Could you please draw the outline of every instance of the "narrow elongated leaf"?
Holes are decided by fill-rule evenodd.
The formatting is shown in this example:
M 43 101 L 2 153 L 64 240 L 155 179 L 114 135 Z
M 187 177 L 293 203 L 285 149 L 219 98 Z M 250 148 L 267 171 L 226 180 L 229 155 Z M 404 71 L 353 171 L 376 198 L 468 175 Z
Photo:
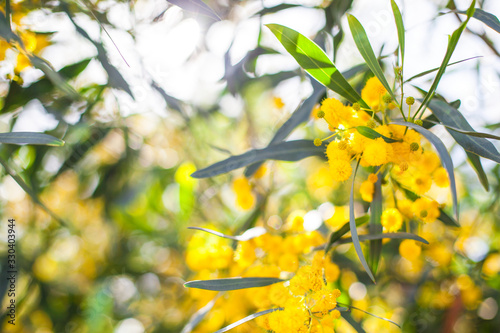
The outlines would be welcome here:
M 279 311 L 284 310 L 281 308 L 273 308 L 275 309 L 270 309 L 258 312 L 250 315 L 231 324 L 213 333 L 221 333 L 226 332 L 244 323 L 254 319 L 260 316 L 265 315 L 271 313 L 275 311 Z
M 352 15 L 348 15 L 348 23 L 356 45 L 360 53 L 368 66 L 374 74 L 379 80 L 385 88 L 390 94 L 393 100 L 397 100 L 392 90 L 383 73 L 383 71 L 374 53 L 370 43 L 367 36 L 366 32 L 360 22 Z
M 221 19 L 212 8 L 211 8 L 201 0 L 166 0 L 169 2 L 187 11 L 192 13 L 199 14 L 209 17 L 219 22 Z
M 458 203 L 456 189 L 456 184 L 454 174 L 454 170 L 453 163 L 445 145 L 443 143 L 436 135 L 422 127 L 413 123 L 406 122 L 402 121 L 394 121 L 391 123 L 395 124 L 409 127 L 415 130 L 424 136 L 427 140 L 433 144 L 437 151 L 440 157 L 442 163 L 448 174 L 450 182 L 450 186 L 452 197 L 455 215 L 455 216 L 458 221 Z
M 234 240 L 239 241 L 247 241 L 253 238 L 259 237 L 267 232 L 265 228 L 261 227 L 256 227 L 246 230 L 242 235 L 236 236 L 232 236 L 226 235 L 216 231 L 210 229 L 198 227 L 188 227 L 188 229 L 191 229 L 203 231 L 220 237 Z
M 417 235 L 411 233 L 401 232 L 396 233 L 384 233 L 364 235 L 358 235 L 359 241 L 369 241 L 385 239 L 408 239 L 415 240 L 421 242 L 425 244 L 429 244 L 427 240 Z M 348 243 L 353 242 L 352 237 L 341 238 L 341 239 L 337 241 L 337 244 L 344 244 Z
M 481 138 L 485 138 L 497 140 L 500 140 L 500 137 L 492 134 L 488 133 L 477 132 L 473 130 L 471 131 L 464 130 L 456 127 L 450 126 L 440 122 L 434 122 L 431 120 L 426 120 L 429 122 L 433 122 L 434 124 L 444 126 L 447 130 L 451 130 L 451 131 L 460 133 L 469 136 Z M 450 104 L 449 105 L 450 107 L 451 105 L 453 109 L 457 109 Z
M 439 70 L 439 67 L 438 67 L 420 73 L 415 75 L 404 81 L 406 83 L 411 81 L 417 78 L 421 77 Z M 477 56 L 473 57 L 465 59 L 448 64 L 447 66 L 451 66 L 456 64 L 474 59 L 482 57 L 483 56 Z
M 468 159 L 468 160 L 475 171 L 482 185 L 485 189 L 487 191 L 489 191 L 489 182 L 486 174 L 481 163 L 480 157 L 478 155 L 468 152 L 466 152 Z
M 33 202 L 37 204 L 44 210 L 53 218 L 61 224 L 65 226 L 71 230 L 74 228 L 64 220 L 57 215 L 50 209 L 39 199 L 38 195 L 23 179 L 19 174 L 8 165 L 6 161 L 0 158 L 0 163 L 4 168 L 7 174 L 9 174 L 24 191 L 32 198 Z
M 370 204 L 370 220 L 369 231 L 370 235 L 374 235 L 378 234 L 382 232 L 381 218 L 382 212 L 382 194 L 381 181 L 383 177 L 383 173 L 378 173 L 377 181 L 374 185 L 373 201 Z M 372 270 L 375 275 L 377 271 L 382 249 L 382 242 L 381 238 L 376 240 L 371 240 L 370 243 L 369 262 Z M 378 171 L 378 167 L 376 171 Z
M 371 270 L 367 263 L 360 245 L 360 241 L 358 235 L 356 226 L 356 222 L 354 214 L 354 188 L 355 178 L 359 165 L 359 159 L 353 174 L 353 178 L 351 188 L 349 206 L 349 217 L 350 229 L 352 237 L 352 241 L 356 252 L 359 259 L 363 267 L 372 281 L 375 283 L 375 279 Z
M 492 160 L 500 164 L 500 155 L 493 144 L 483 137 L 486 137 L 498 139 L 498 137 L 484 133 L 477 133 L 471 126 L 460 112 L 448 104 L 442 101 L 434 99 L 429 104 L 432 112 L 445 127 L 450 134 L 456 141 L 460 145 L 467 151 Z
M 500 22 L 498 18 L 494 15 L 479 8 L 476 8 L 473 17 L 478 20 L 482 22 L 497 32 L 500 33 Z M 457 13 L 464 14 L 468 14 L 465 12 L 460 11 Z
M 364 102 L 356 91 L 347 81 L 322 49 L 310 39 L 294 30 L 278 24 L 268 24 L 267 26 L 277 38 L 285 48 L 295 59 L 301 67 L 305 70 L 313 77 L 321 83 L 345 98 L 352 103 L 358 102 L 363 107 L 368 108 L 368 105 Z
M 350 224 L 348 221 L 347 223 L 343 225 L 340 229 L 335 232 L 332 232 L 329 239 L 328 243 L 326 245 L 318 247 L 317 249 L 325 249 L 325 254 L 327 254 L 331 248 L 333 244 L 337 241 L 344 235 L 348 232 L 350 231 Z M 355 219 L 356 225 L 358 227 L 368 222 L 370 218 L 369 219 L 369 215 L 365 215 Z
M 353 309 L 359 311 L 360 311 L 373 317 L 378 319 L 386 321 L 396 326 L 401 329 L 401 326 L 395 322 L 386 318 L 385 318 L 378 316 L 366 311 L 354 306 L 349 306 L 346 304 L 347 308 L 348 306 L 349 311 Z M 337 303 L 340 304 L 345 305 L 339 302 Z
M 449 40 L 447 50 L 445 56 L 433 82 L 428 92 L 418 110 L 416 114 L 425 109 L 432 98 L 442 77 L 444 74 L 461 35 L 467 24 L 474 13 L 475 9 L 475 5 L 476 1 L 473 0 L 467 12 L 467 18 L 453 33 Z
M 366 333 L 366 332 L 362 327 L 360 323 L 353 319 L 350 312 L 341 312 L 341 316 L 357 331 L 355 332 L 362 333 Z
M 401 65 L 402 67 L 404 63 L 405 49 L 405 30 L 401 13 L 398 6 L 397 5 L 394 0 L 391 0 L 391 5 L 394 16 L 398 34 L 399 47 L 401 56 Z
M 398 142 L 402 142 L 402 140 L 397 140 L 390 138 L 387 137 L 379 133 L 373 129 L 369 127 L 365 126 L 357 126 L 356 128 L 359 133 L 364 136 L 368 138 L 373 139 L 382 138 L 385 142 L 390 143 Z
M 438 220 L 439 220 L 445 224 L 445 225 L 453 227 L 460 227 L 460 225 L 453 217 L 448 215 L 442 208 L 439 208 L 440 214 L 438 218 Z
M 23 145 L 28 144 L 35 145 L 64 146 L 64 141 L 47 134 L 42 133 L 30 132 L 10 132 L 8 133 L 0 133 L 0 143 L 9 144 Z
M 325 157 L 324 153 L 326 148 L 326 143 L 318 147 L 314 146 L 313 141 L 309 140 L 296 140 L 294 141 L 281 142 L 262 149 L 257 149 L 249 151 L 241 155 L 231 157 L 225 160 L 216 163 L 206 168 L 197 171 L 190 176 L 196 178 L 204 178 L 216 176 L 260 161 L 269 160 L 267 159 L 286 161 L 297 161 L 312 156 Z
M 244 278 L 238 277 L 234 278 L 227 278 L 211 280 L 198 280 L 186 282 L 184 285 L 186 287 L 206 290 L 219 291 L 227 291 L 244 289 L 267 286 L 273 284 L 286 281 L 278 278 L 270 277 L 246 277 Z

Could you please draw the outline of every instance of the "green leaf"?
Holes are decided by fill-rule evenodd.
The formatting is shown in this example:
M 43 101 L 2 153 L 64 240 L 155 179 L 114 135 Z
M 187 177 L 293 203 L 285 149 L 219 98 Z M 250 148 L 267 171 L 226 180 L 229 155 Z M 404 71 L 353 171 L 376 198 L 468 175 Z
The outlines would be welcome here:
M 453 33 L 449 40 L 448 44 L 447 51 L 441 65 L 431 86 L 421 105 L 420 106 L 415 115 L 416 116 L 420 111 L 425 109 L 432 98 L 442 77 L 444 74 L 461 35 L 467 24 L 474 13 L 476 0 L 473 0 L 467 12 L 467 18 Z
M 360 241 L 358 235 L 356 226 L 356 222 L 354 214 L 354 188 L 355 178 L 359 165 L 359 159 L 353 174 L 353 178 L 351 188 L 349 206 L 349 217 L 350 229 L 352 237 L 352 241 L 356 252 L 359 259 L 363 267 L 372 281 L 375 283 L 375 279 L 371 270 L 367 263 L 360 245 Z
M 458 221 L 458 204 L 456 188 L 456 184 L 454 174 L 454 170 L 453 163 L 445 145 L 443 143 L 436 135 L 422 127 L 413 123 L 406 122 L 402 121 L 394 121 L 391 123 L 409 127 L 413 129 L 423 135 L 427 140 L 433 144 L 437 151 L 440 157 L 442 163 L 448 174 L 450 182 L 450 187 L 452 196 L 455 216 Z
M 483 10 L 479 8 L 476 8 L 473 17 L 478 20 L 484 23 L 491 28 L 497 32 L 500 33 L 500 22 L 498 18 L 494 15 Z M 457 12 L 461 14 L 467 14 L 464 12 Z
M 358 103 L 365 108 L 369 107 L 361 98 L 352 86 L 351 86 L 322 49 L 310 39 L 296 31 L 281 25 L 275 24 L 268 24 L 267 26 L 273 33 L 285 48 L 295 59 L 301 67 L 317 80 L 324 85 L 345 98 L 352 103 Z
M 35 145 L 64 146 L 64 141 L 47 134 L 42 133 L 28 132 L 10 132 L 8 133 L 0 133 L 0 143 L 9 144 L 23 145 L 28 144 Z
M 487 191 L 489 191 L 489 182 L 486 174 L 481 163 L 480 157 L 478 155 L 468 152 L 466 152 L 468 159 L 468 160 L 475 171 L 482 185 L 485 189 Z
M 369 231 L 370 235 L 374 235 L 382 233 L 381 217 L 382 213 L 382 193 L 381 184 L 382 174 L 378 172 L 377 181 L 374 185 L 373 201 L 370 204 L 370 220 Z M 382 239 L 370 241 L 369 263 L 372 270 L 376 275 L 381 255 L 382 247 Z
M 404 63 L 405 47 L 405 30 L 401 13 L 398 6 L 397 5 L 394 0 L 391 0 L 391 5 L 394 16 L 398 34 L 399 47 L 401 56 L 401 67 Z
M 437 67 L 420 73 L 415 75 L 404 81 L 404 83 L 410 82 L 411 81 L 417 78 L 421 77 L 439 70 L 441 68 Z M 472 57 L 458 61 L 448 64 L 447 67 L 467 61 L 478 58 L 480 58 L 483 56 L 474 56 L 476 57 Z
M 417 235 L 411 233 L 401 232 L 396 233 L 381 233 L 377 234 L 359 235 L 359 241 L 369 241 L 385 239 L 408 239 L 415 240 L 421 242 L 425 244 L 429 244 L 428 241 Z M 341 239 L 336 242 L 339 244 L 344 244 L 348 243 L 353 242 L 352 237 L 347 237 Z
M 377 132 L 373 129 L 369 127 L 365 126 L 357 126 L 356 128 L 359 133 L 364 136 L 371 139 L 383 138 L 384 141 L 388 143 L 401 142 L 403 141 L 401 140 L 397 140 L 390 138 L 387 137 Z
M 343 225 L 340 229 L 335 232 L 331 232 L 329 240 L 326 246 L 322 246 L 325 250 L 325 254 L 328 253 L 334 243 L 337 241 L 348 232 L 350 231 L 350 224 L 348 221 L 347 223 Z M 358 227 L 368 222 L 370 218 L 369 219 L 369 215 L 365 215 L 355 219 L 356 225 Z
M 392 90 L 383 73 L 383 71 L 374 53 L 370 43 L 367 36 L 366 32 L 360 22 L 352 15 L 348 15 L 348 20 L 351 32 L 353 36 L 356 45 L 360 53 L 370 69 L 379 80 L 385 88 L 390 94 L 393 100 L 397 100 Z
M 460 226 L 456 220 L 452 217 L 447 214 L 442 208 L 439 208 L 440 214 L 438 218 L 438 220 L 439 220 L 445 224 L 445 225 L 453 227 L 460 227 Z
M 270 309 L 258 312 L 250 315 L 231 324 L 213 333 L 221 333 L 226 332 L 244 323 L 254 319 L 260 316 L 265 315 L 271 313 L 275 311 L 279 311 L 284 310 L 281 308 L 273 308 L 275 309 Z
M 362 325 L 352 318 L 351 313 L 349 312 L 341 312 L 341 316 L 356 330 L 356 332 L 361 333 L 365 333 L 367 332 L 363 329 Z
M 448 104 L 442 101 L 434 99 L 428 104 L 432 112 L 445 127 L 450 134 L 456 141 L 460 145 L 467 151 L 492 160 L 500 164 L 500 154 L 492 143 L 485 139 L 485 137 L 496 139 L 500 139 L 499 137 L 489 134 L 475 132 L 471 126 L 460 112 Z
M 313 141 L 309 140 L 297 140 L 293 141 L 281 142 L 267 147 L 263 149 L 257 149 L 249 151 L 241 155 L 234 156 L 214 164 L 206 168 L 197 171 L 190 176 L 196 178 L 204 178 L 211 177 L 226 173 L 239 168 L 244 167 L 253 163 L 270 159 L 284 161 L 297 161 L 312 156 L 324 157 L 325 155 L 326 143 L 318 147 L 314 146 Z
M 184 286 L 188 288 L 192 288 L 215 291 L 228 291 L 260 287 L 271 285 L 277 283 L 287 281 L 278 278 L 270 277 L 247 277 L 243 278 L 239 277 L 233 278 L 228 278 L 209 280 L 199 280 L 191 281 L 184 283 Z
M 232 236 L 226 235 L 216 231 L 210 229 L 198 227 L 188 227 L 188 229 L 191 229 L 203 231 L 220 237 L 234 240 L 239 241 L 247 241 L 256 237 L 258 237 L 266 233 L 267 232 L 265 228 L 261 227 L 256 227 L 246 230 L 242 235 L 236 236 Z

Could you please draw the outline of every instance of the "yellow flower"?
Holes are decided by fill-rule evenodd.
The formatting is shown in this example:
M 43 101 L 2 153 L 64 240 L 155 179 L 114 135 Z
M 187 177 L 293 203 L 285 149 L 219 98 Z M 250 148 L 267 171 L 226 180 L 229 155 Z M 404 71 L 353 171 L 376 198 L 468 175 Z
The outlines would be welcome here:
M 412 182 L 411 187 L 415 192 L 416 193 L 421 195 L 425 193 L 431 188 L 432 184 L 432 180 L 430 176 L 429 175 L 420 173 L 416 176 L 412 178 Z
M 296 275 L 290 280 L 290 289 L 293 294 L 297 296 L 301 296 L 311 291 L 317 291 L 323 288 L 324 286 L 323 278 L 320 269 L 315 269 L 311 266 L 302 266 L 298 271 Z
M 236 195 L 236 205 L 243 210 L 248 210 L 254 206 L 255 200 L 255 196 L 251 191 L 251 187 L 250 183 L 248 179 L 244 177 L 238 177 L 233 182 L 233 189 Z
M 348 161 L 350 158 L 350 156 L 347 149 L 340 149 L 338 141 L 333 141 L 328 144 L 326 151 L 326 154 L 329 161 L 341 160 Z
M 390 208 L 385 210 L 382 214 L 381 221 L 382 225 L 387 231 L 388 232 L 395 232 L 401 228 L 403 220 L 403 218 L 401 214 L 398 209 L 394 208 Z
M 381 101 L 382 96 L 386 94 L 387 92 L 383 85 L 376 77 L 372 77 L 367 81 L 365 86 L 362 90 L 361 95 L 362 98 L 372 109 L 377 110 Z
M 321 109 L 325 114 L 324 118 L 332 128 L 329 130 L 333 130 L 337 127 L 344 122 L 348 122 L 353 116 L 353 112 L 352 108 L 344 106 L 340 101 L 334 98 L 327 98 L 322 102 Z
M 372 202 L 373 198 L 374 188 L 374 184 L 369 180 L 363 181 L 360 187 L 360 192 L 363 200 L 367 202 Z
M 372 140 L 368 143 L 367 143 L 363 153 L 363 157 L 366 162 L 371 166 L 378 166 L 383 164 L 387 162 L 387 157 L 390 152 L 390 147 L 382 138 L 378 138 L 374 140 Z
M 378 179 L 378 176 L 376 174 L 372 173 L 371 173 L 368 178 L 368 182 L 369 181 L 372 183 L 376 183 Z
M 344 160 L 331 160 L 330 162 L 329 160 L 330 170 L 333 179 L 337 181 L 343 181 L 348 180 L 352 173 L 352 168 L 349 162 Z
M 446 170 L 442 167 L 440 167 L 434 171 L 433 174 L 433 178 L 436 185 L 440 187 L 448 187 L 450 183 L 449 182 L 448 174 Z
M 406 239 L 401 242 L 401 243 L 399 247 L 399 252 L 402 257 L 410 261 L 414 261 L 414 260 L 418 259 L 421 253 L 421 248 L 414 240 Z
M 437 202 L 423 197 L 414 201 L 412 205 L 412 209 L 415 216 L 419 219 L 426 223 L 434 222 L 440 215 L 439 206 Z

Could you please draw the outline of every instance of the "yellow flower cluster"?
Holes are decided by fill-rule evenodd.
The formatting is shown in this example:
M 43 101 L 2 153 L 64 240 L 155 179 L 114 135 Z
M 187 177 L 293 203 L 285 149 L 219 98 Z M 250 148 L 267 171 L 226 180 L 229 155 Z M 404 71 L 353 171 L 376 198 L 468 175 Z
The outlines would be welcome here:
M 347 106 L 334 98 L 327 98 L 321 104 L 318 115 L 327 122 L 334 138 L 327 146 L 326 155 L 328 160 L 329 172 L 327 176 L 335 181 L 342 182 L 347 180 L 352 176 L 353 170 L 352 162 L 356 160 L 361 166 L 376 170 L 376 173 L 372 173 L 361 184 L 359 191 L 362 199 L 367 202 L 372 202 L 378 177 L 382 178 L 384 184 L 392 184 L 398 195 L 394 201 L 396 207 L 385 210 L 382 217 L 382 223 L 386 231 L 393 232 L 400 229 L 405 218 L 412 219 L 414 218 L 427 223 L 435 220 L 440 216 L 439 206 L 436 201 L 424 197 L 434 184 L 438 187 L 449 187 L 449 181 L 447 172 L 441 165 L 440 160 L 436 153 L 422 141 L 421 135 L 416 131 L 403 126 L 389 123 L 389 110 L 394 107 L 387 95 L 387 92 L 377 78 L 371 78 L 367 82 L 365 87 L 362 91 L 362 97 L 372 109 L 363 109 L 358 105 Z M 400 200 L 401 189 L 410 191 L 421 197 L 408 206 L 404 200 Z M 375 115 L 379 110 L 382 114 L 382 122 Z
M 293 332 L 334 332 L 334 328 L 335 320 L 340 317 L 340 312 L 335 309 L 337 304 L 337 299 L 340 295 L 339 289 L 332 289 L 324 282 L 329 280 L 323 274 L 323 270 L 326 270 L 325 263 L 328 265 L 329 260 L 324 260 L 322 252 L 315 255 L 312 265 L 307 265 L 300 268 L 295 276 L 289 282 L 287 287 L 285 284 L 277 284 L 271 287 L 270 298 L 272 303 L 280 309 L 261 319 L 258 322 L 260 326 L 267 330 L 278 333 Z
M 192 279 L 202 280 L 237 276 L 248 277 L 277 277 L 286 279 L 296 273 L 286 289 L 282 284 L 235 291 L 229 293 L 217 301 L 211 313 L 222 309 L 226 316 L 212 316 L 207 319 L 207 323 L 200 326 L 195 332 L 212 332 L 225 324 L 229 324 L 259 310 L 268 309 L 275 305 L 283 307 L 293 293 L 302 295 L 310 293 L 311 287 L 316 292 L 314 298 L 308 300 L 307 306 L 317 313 L 326 309 L 326 303 L 332 305 L 329 310 L 335 307 L 332 296 L 327 293 L 325 282 L 331 283 L 339 279 L 340 269 L 336 264 L 323 258 L 325 252 L 316 252 L 312 265 L 299 268 L 300 264 L 309 260 L 313 248 L 325 243 L 325 237 L 317 231 L 305 231 L 303 226 L 305 211 L 294 211 L 286 218 L 280 234 L 265 233 L 257 237 L 244 241 L 239 241 L 234 250 L 231 245 L 232 241 L 199 231 L 193 235 L 186 251 L 186 263 L 195 274 Z M 193 306 L 198 309 L 204 306 L 215 297 L 215 293 L 202 290 L 190 289 L 191 298 L 197 303 Z M 285 314 L 298 313 L 305 307 L 304 302 L 299 306 L 293 307 L 290 299 Z M 252 324 L 241 325 L 247 326 L 250 333 Z M 215 229 L 210 225 L 206 225 L 206 229 Z M 285 289 L 287 294 L 282 293 Z

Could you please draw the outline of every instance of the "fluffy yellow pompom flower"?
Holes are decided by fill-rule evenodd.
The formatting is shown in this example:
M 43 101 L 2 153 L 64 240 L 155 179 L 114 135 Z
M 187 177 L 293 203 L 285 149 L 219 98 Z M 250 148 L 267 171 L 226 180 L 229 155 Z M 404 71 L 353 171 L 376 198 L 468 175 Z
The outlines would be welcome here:
M 433 174 L 433 178 L 436 185 L 440 187 L 448 187 L 449 185 L 449 180 L 447 171 L 443 167 L 439 167 L 441 168 L 436 169 Z
M 383 94 L 384 96 L 387 92 L 383 85 L 376 77 L 371 77 L 367 82 L 365 86 L 362 90 L 361 95 L 362 98 L 372 109 L 377 110 L 381 101 Z
M 381 221 L 382 225 L 387 231 L 388 232 L 395 232 L 401 228 L 403 220 L 403 218 L 401 214 L 398 209 L 394 208 L 390 208 L 385 210 L 382 214 Z
M 389 149 L 388 145 L 382 138 L 378 138 L 373 140 L 367 144 L 363 153 L 363 157 L 367 164 L 371 166 L 378 166 L 383 164 L 387 162 L 388 149 Z
M 339 142 L 335 141 L 333 141 L 328 144 L 326 151 L 326 154 L 329 161 L 338 160 L 344 160 L 346 161 L 350 159 L 350 157 L 347 149 L 340 149 L 342 148 Z
M 311 291 L 317 291 L 323 288 L 324 284 L 322 275 L 320 270 L 316 269 L 311 266 L 302 266 L 299 270 L 295 276 L 290 280 L 290 289 L 293 294 L 297 296 L 301 296 Z
M 426 174 L 418 174 L 417 176 L 412 178 L 411 189 L 413 189 L 416 193 L 421 195 L 425 193 L 431 188 L 432 184 L 432 180 L 430 176 Z
M 330 129 L 337 128 L 341 124 L 349 121 L 353 115 L 353 109 L 344 105 L 338 100 L 334 98 L 327 98 L 322 102 L 321 109 L 324 113 L 324 118 L 332 128 Z
M 372 202 L 373 200 L 374 187 L 374 183 L 369 180 L 365 180 L 367 181 L 362 182 L 360 189 L 360 193 L 363 200 L 367 202 Z
M 414 240 L 406 239 L 401 242 L 401 243 L 399 247 L 399 252 L 402 257 L 410 261 L 414 261 L 415 260 L 420 256 L 421 252 L 421 248 Z
M 415 200 L 412 205 L 412 209 L 416 217 L 426 223 L 434 222 L 440 215 L 439 206 L 436 201 L 425 198 L 420 198 Z
M 349 162 L 344 160 L 331 160 L 333 161 L 329 161 L 330 169 L 331 174 L 333 179 L 337 181 L 343 181 L 348 180 L 352 173 L 352 168 Z

